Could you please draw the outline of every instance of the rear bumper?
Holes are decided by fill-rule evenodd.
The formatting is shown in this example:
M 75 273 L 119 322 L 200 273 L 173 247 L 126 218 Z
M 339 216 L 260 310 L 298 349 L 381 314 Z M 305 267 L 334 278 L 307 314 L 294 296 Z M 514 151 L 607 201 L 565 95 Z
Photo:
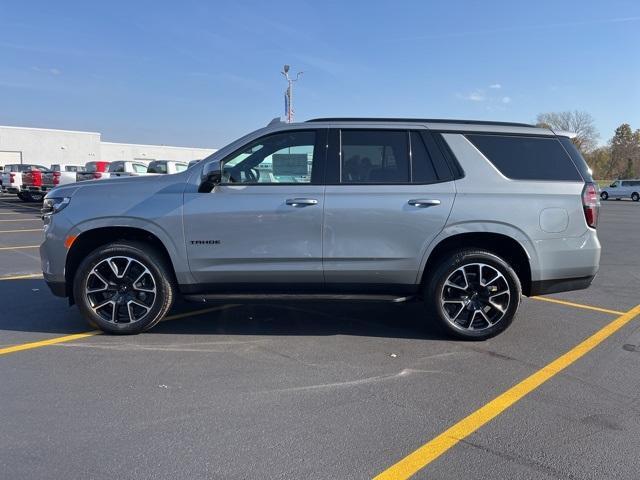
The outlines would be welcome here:
M 558 279 L 535 281 L 532 282 L 529 296 L 543 295 L 567 291 L 580 290 L 588 288 L 595 277 L 593 274 L 592 276 Z

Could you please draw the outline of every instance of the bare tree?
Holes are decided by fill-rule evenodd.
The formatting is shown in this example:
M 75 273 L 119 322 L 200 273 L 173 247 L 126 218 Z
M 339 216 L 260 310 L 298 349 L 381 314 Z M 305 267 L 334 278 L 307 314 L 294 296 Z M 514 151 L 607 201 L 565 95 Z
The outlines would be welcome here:
M 542 113 L 537 116 L 537 125 L 545 127 L 577 133 L 573 141 L 577 148 L 583 153 L 587 153 L 593 150 L 597 145 L 597 141 L 599 134 L 594 124 L 594 119 L 589 113 L 577 110 L 573 111 L 555 112 Z

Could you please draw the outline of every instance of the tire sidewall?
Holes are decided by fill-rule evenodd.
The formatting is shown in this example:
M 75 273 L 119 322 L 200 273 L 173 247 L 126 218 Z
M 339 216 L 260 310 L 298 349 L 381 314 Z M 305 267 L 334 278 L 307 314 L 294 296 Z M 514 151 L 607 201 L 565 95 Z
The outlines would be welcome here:
M 607 192 L 602 192 L 600 195 L 601 199 L 605 201 L 608 200 L 609 196 Z
M 468 250 L 454 253 L 445 257 L 434 271 L 433 276 L 426 293 L 425 301 L 429 302 L 431 312 L 436 315 L 439 324 L 449 333 L 459 338 L 469 340 L 482 340 L 493 337 L 506 329 L 513 321 L 518 310 L 521 298 L 521 285 L 517 275 L 511 266 L 501 258 L 487 251 L 475 250 Z M 494 325 L 486 329 L 476 331 L 464 329 L 453 325 L 449 321 L 441 303 L 441 298 L 445 283 L 451 273 L 462 266 L 471 263 L 484 263 L 497 269 L 504 277 L 510 289 L 510 303 L 504 316 Z
M 633 193 L 631 197 L 632 201 L 634 201 L 636 202 L 640 200 L 640 195 L 637 193 Z
M 96 249 L 83 260 L 75 274 L 73 285 L 74 299 L 81 313 L 89 323 L 108 333 L 117 334 L 134 334 L 147 330 L 160 321 L 170 307 L 173 301 L 173 296 L 172 284 L 167 280 L 171 277 L 167 271 L 161 256 L 147 246 L 128 242 L 116 242 Z M 92 310 L 85 292 L 85 287 L 88 275 L 91 271 L 100 261 L 112 256 L 127 256 L 133 258 L 141 263 L 149 270 L 156 284 L 156 297 L 152 308 L 144 318 L 132 324 L 128 323 L 116 324 L 106 321 Z

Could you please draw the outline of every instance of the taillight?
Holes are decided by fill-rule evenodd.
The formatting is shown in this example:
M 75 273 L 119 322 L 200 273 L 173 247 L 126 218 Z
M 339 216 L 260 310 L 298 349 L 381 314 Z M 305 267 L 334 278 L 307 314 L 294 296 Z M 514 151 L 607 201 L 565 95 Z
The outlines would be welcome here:
M 53 172 L 53 185 L 59 185 L 60 181 L 61 173 L 59 172 Z
M 93 178 L 96 179 L 100 179 L 102 177 L 102 173 L 100 172 L 94 172 L 93 174 Z
M 15 181 L 15 173 L 10 173 L 10 183 L 14 183 Z
M 595 229 L 597 225 L 600 203 L 596 185 L 592 183 L 586 183 L 583 189 L 582 196 L 582 201 L 586 222 L 588 226 Z
M 39 171 L 37 170 L 32 172 L 32 178 L 33 182 L 32 182 L 34 186 L 41 186 L 42 184 L 42 173 Z

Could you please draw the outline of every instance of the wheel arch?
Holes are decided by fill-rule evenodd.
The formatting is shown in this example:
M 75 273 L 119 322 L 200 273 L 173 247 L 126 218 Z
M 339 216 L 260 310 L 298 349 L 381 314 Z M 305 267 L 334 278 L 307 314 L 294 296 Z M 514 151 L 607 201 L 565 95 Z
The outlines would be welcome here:
M 73 297 L 73 281 L 78 268 L 85 257 L 92 251 L 101 246 L 121 240 L 139 241 L 152 246 L 158 253 L 164 257 L 175 279 L 176 275 L 175 267 L 168 249 L 158 236 L 151 232 L 142 228 L 126 226 L 105 226 L 87 230 L 78 235 L 69 249 L 66 257 L 65 268 L 65 285 L 70 304 L 76 303 Z
M 432 244 L 432 247 L 428 253 L 420 277 L 420 283 L 424 285 L 426 279 L 437 263 L 444 256 L 455 250 L 463 248 L 480 248 L 496 254 L 509 263 L 514 269 L 520 281 L 524 295 L 529 295 L 531 291 L 532 280 L 532 256 L 519 240 L 510 235 L 503 232 L 487 231 L 469 231 L 449 235 Z

